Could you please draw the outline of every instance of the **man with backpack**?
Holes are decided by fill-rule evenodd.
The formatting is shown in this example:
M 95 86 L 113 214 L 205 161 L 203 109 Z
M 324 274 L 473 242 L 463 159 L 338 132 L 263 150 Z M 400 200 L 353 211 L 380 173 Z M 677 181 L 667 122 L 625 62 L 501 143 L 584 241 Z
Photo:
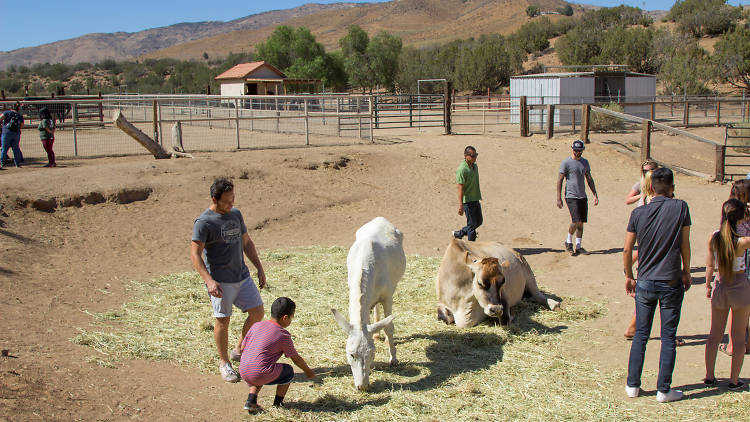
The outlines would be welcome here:
M 24 124 L 23 116 L 19 113 L 20 107 L 20 103 L 16 102 L 11 110 L 5 111 L 0 117 L 0 124 L 2 124 L 2 134 L 0 138 L 1 143 L 0 158 L 0 169 L 3 169 L 3 164 L 7 159 L 8 148 L 12 149 L 15 167 L 21 167 L 21 164 L 24 160 L 19 146 L 20 142 L 21 130 Z

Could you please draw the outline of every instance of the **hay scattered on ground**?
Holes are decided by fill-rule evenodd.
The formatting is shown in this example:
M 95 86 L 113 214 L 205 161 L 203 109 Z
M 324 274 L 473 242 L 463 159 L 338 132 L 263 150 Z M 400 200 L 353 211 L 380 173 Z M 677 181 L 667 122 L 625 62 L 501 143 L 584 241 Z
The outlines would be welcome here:
M 526 300 L 512 309 L 515 318 L 511 329 L 494 325 L 484 325 L 470 329 L 455 329 L 436 320 L 434 280 L 439 264 L 439 258 L 408 256 L 406 274 L 398 286 L 394 306 L 399 365 L 392 368 L 387 365 L 387 349 L 378 341 L 370 393 L 360 393 L 353 388 L 352 376 L 344 355 L 345 336 L 333 320 L 330 307 L 347 314 L 346 250 L 338 247 L 328 248 L 313 247 L 292 251 L 273 251 L 262 254 L 270 286 L 261 293 L 267 306 L 278 296 L 289 296 L 297 302 L 296 318 L 290 329 L 298 350 L 319 375 L 319 381 L 310 384 L 300 374 L 287 397 L 292 410 L 268 409 L 254 420 L 277 420 L 579 420 L 746 419 L 750 416 L 749 393 L 714 395 L 706 389 L 707 400 L 684 401 L 676 405 L 657 405 L 651 396 L 629 401 L 623 394 L 624 371 L 602 372 L 589 361 L 577 361 L 565 355 L 565 345 L 580 343 L 584 348 L 589 342 L 580 338 L 588 334 L 584 322 L 607 311 L 602 305 L 584 299 L 564 297 L 561 311 L 552 312 Z M 183 273 L 131 284 L 133 300 L 119 309 L 95 315 L 94 327 L 82 330 L 72 341 L 97 350 L 87 361 L 112 368 L 122 359 L 166 359 L 207 372 L 217 372 L 212 333 L 212 316 L 202 281 L 196 273 Z M 244 318 L 233 318 L 231 332 L 236 336 Z M 239 414 L 243 403 L 236 403 Z

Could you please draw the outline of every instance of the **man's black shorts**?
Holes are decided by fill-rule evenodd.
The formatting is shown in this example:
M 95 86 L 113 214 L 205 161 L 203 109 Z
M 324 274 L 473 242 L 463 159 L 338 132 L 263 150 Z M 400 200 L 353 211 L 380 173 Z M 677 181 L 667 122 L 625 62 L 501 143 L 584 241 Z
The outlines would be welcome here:
M 570 198 L 566 198 L 566 203 L 570 213 L 572 222 L 574 223 L 579 222 L 587 223 L 587 217 L 588 207 L 586 198 L 580 199 Z

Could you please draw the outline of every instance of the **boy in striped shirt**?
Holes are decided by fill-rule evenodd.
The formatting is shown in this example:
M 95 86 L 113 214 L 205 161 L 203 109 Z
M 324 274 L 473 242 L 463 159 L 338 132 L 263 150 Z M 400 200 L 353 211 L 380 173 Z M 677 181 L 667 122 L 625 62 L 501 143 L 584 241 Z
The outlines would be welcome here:
M 240 375 L 249 385 L 250 389 L 244 408 L 251 414 L 263 409 L 257 404 L 257 396 L 263 385 L 277 385 L 273 406 L 284 407 L 283 401 L 294 375 L 294 371 L 290 364 L 276 363 L 282 354 L 289 358 L 301 369 L 309 379 L 313 379 L 316 375 L 308 366 L 304 360 L 296 351 L 290 333 L 285 329 L 291 324 L 297 305 L 290 299 L 286 297 L 280 297 L 275 300 L 271 307 L 271 319 L 255 323 L 248 332 L 242 343 L 242 355 L 239 369 Z

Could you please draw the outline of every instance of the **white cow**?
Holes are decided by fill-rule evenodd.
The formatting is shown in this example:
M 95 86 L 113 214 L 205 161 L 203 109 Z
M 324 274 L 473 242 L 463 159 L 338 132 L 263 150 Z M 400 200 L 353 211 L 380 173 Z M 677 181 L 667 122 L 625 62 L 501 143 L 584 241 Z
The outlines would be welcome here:
M 377 217 L 357 230 L 356 239 L 349 251 L 347 258 L 349 297 L 349 322 L 336 309 L 332 309 L 335 320 L 348 335 L 346 348 L 347 358 L 352 370 L 355 387 L 361 391 L 369 387 L 369 375 L 374 358 L 375 348 L 372 334 L 384 329 L 390 356 L 390 365 L 398 364 L 393 336 L 394 331 L 392 309 L 394 291 L 398 282 L 404 274 L 406 262 L 402 244 L 403 234 L 383 217 Z M 376 320 L 378 312 L 376 306 L 379 302 L 382 306 L 385 318 L 370 324 L 370 312 L 375 308 Z

